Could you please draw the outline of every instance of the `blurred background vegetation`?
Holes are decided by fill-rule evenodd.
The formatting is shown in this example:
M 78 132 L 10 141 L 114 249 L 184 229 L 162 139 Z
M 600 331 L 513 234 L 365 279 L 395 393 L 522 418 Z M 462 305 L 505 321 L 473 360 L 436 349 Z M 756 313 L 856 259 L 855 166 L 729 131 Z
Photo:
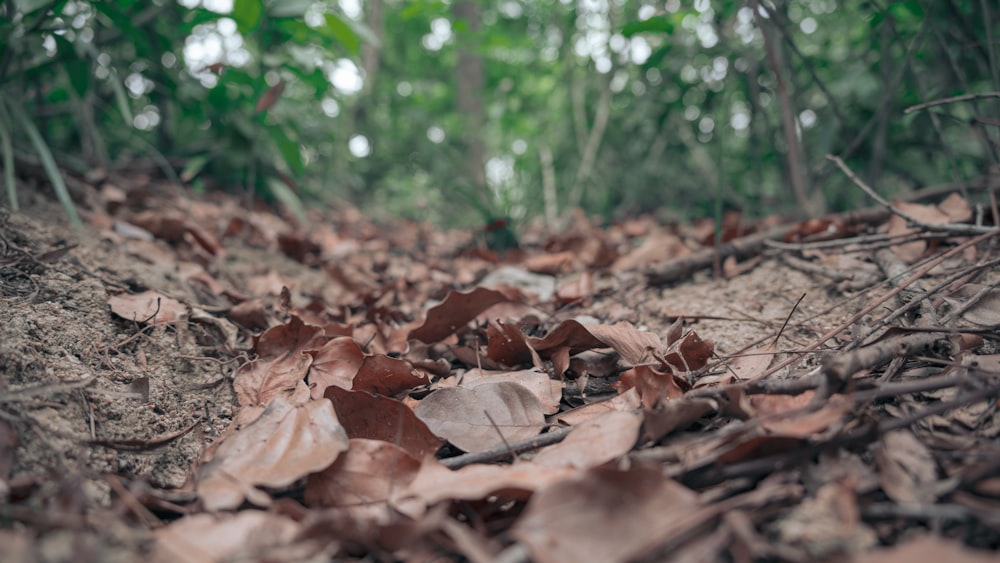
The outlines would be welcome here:
M 824 156 L 838 155 L 886 196 L 940 183 L 972 181 L 996 166 L 1000 76 L 997 59 L 1000 5 L 994 0 L 694 0 L 510 0 L 486 1 L 304 0 L 4 0 L 0 6 L 0 146 L 8 206 L 17 207 L 16 175 L 45 177 L 65 202 L 71 195 L 57 177 L 92 179 L 142 169 L 197 190 L 247 190 L 296 208 L 297 202 L 349 202 L 378 217 L 408 216 L 454 226 L 539 218 L 558 226 L 576 207 L 609 218 L 652 211 L 667 219 L 710 216 L 723 206 L 761 215 L 777 212 L 811 214 L 869 203 Z M 908 106 L 964 93 L 980 97 L 904 114 Z

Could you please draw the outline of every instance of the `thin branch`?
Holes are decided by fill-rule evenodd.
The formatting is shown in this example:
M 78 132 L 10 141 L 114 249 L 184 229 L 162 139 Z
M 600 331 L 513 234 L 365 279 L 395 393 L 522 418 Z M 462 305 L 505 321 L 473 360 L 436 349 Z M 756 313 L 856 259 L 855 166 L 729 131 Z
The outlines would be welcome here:
M 936 100 L 912 106 L 905 109 L 903 113 L 907 114 L 937 106 L 983 99 L 1000 98 L 1000 92 L 987 92 L 983 93 L 977 93 L 960 95 Z
M 942 224 L 933 224 L 921 221 L 896 207 L 877 193 L 852 171 L 839 157 L 832 155 L 827 155 L 827 159 L 831 160 L 852 182 L 873 199 L 892 213 L 902 218 L 912 225 L 930 231 L 946 232 L 954 234 L 980 234 L 994 231 L 997 227 L 990 227 L 952 223 Z

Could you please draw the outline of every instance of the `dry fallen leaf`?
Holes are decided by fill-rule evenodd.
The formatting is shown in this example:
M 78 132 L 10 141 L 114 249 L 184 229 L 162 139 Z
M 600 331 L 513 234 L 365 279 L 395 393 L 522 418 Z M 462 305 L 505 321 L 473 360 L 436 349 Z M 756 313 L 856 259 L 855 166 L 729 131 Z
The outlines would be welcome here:
M 393 503 L 400 507 L 410 507 L 407 511 L 412 510 L 413 504 L 426 507 L 447 499 L 462 500 L 478 500 L 494 495 L 515 499 L 523 499 L 535 492 L 577 474 L 578 470 L 566 467 L 551 467 L 524 461 L 519 461 L 509 465 L 471 465 L 455 471 L 449 469 L 433 458 L 426 458 L 417 475 L 406 489 L 398 492 Z
M 266 405 L 274 396 L 287 395 L 299 384 L 303 384 L 313 358 L 310 352 L 321 347 L 323 343 L 323 331 L 321 327 L 306 324 L 294 315 L 288 324 L 274 327 L 264 332 L 256 342 L 255 349 L 258 354 L 258 358 L 244 365 L 239 371 L 233 383 L 239 404 L 243 406 Z
M 350 439 L 350 448 L 330 466 L 308 477 L 304 497 L 308 507 L 340 507 L 363 506 L 367 508 L 377 505 L 388 511 L 388 503 L 395 490 L 405 489 L 415 477 L 421 466 L 420 461 L 412 457 L 404 450 L 390 443 L 378 440 Z
M 470 388 L 487 383 L 502 381 L 509 381 L 520 384 L 536 396 L 543 407 L 545 414 L 552 414 L 558 411 L 560 403 L 563 386 L 562 382 L 551 379 L 546 372 L 538 369 L 532 369 L 509 372 L 491 372 L 475 368 L 468 371 L 462 376 L 461 386 Z
M 300 524 L 287 516 L 256 510 L 245 510 L 232 514 L 196 514 L 187 516 L 155 531 L 154 536 L 156 541 L 151 559 L 157 563 L 170 563 L 179 561 L 218 562 L 252 559 L 263 560 L 263 554 L 272 549 L 279 549 L 287 553 L 301 528 Z
M 596 466 L 615 459 L 630 451 L 637 441 L 643 418 L 640 411 L 625 412 L 621 411 L 610 411 L 598 417 L 586 421 L 573 429 L 563 441 L 542 450 L 532 458 L 533 462 L 549 466 L 585 469 Z
M 452 291 L 448 293 L 443 302 L 427 311 L 425 320 L 418 326 L 410 331 L 408 338 L 430 343 L 437 342 L 442 340 L 473 319 L 480 313 L 496 303 L 508 300 L 507 296 L 498 291 L 482 287 L 478 287 L 467 293 Z
M 402 448 L 415 458 L 420 459 L 435 453 L 444 442 L 437 438 L 409 407 L 395 399 L 379 396 L 363 391 L 350 391 L 335 387 L 331 387 L 326 390 L 325 397 L 333 403 L 339 421 L 350 439 L 359 438 L 377 440 L 391 443 Z
M 595 467 L 544 489 L 534 495 L 522 515 L 512 528 L 512 536 L 528 547 L 534 560 L 543 563 L 560 563 L 570 561 L 589 561 L 611 563 L 631 560 L 656 547 L 666 531 L 681 529 L 701 503 L 696 493 L 665 477 L 659 467 L 635 464 L 631 469 L 623 471 L 607 466 Z
M 206 510 L 213 511 L 231 509 L 240 505 L 245 499 L 260 506 L 268 506 L 271 498 L 257 487 L 278 488 L 288 486 L 301 477 L 326 468 L 348 447 L 348 436 L 338 421 L 331 403 L 326 400 L 310 401 L 303 405 L 294 405 L 279 396 L 273 399 L 261 415 L 253 422 L 225 438 L 214 452 L 214 457 L 202 466 L 199 472 L 196 488 Z
M 503 444 L 537 435 L 545 423 L 543 406 L 531 392 L 521 385 L 506 380 L 481 384 L 471 388 L 463 387 L 440 389 L 429 394 L 415 409 L 415 414 L 438 436 L 447 440 L 457 447 L 467 452 L 483 451 Z
M 120 294 L 109 297 L 108 302 L 113 313 L 129 321 L 148 323 L 160 323 L 173 321 L 183 317 L 188 313 L 188 307 L 179 301 L 152 290 L 150 290 L 137 294 Z

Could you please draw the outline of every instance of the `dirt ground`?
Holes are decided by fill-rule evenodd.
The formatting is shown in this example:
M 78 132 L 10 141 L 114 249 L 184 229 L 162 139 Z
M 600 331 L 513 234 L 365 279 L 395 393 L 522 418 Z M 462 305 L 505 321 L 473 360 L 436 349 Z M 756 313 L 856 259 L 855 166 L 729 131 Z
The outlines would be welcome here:
M 100 208 L 84 209 L 88 224 L 81 232 L 69 227 L 62 209 L 43 194 L 24 191 L 21 212 L 0 214 L 0 540 L 2 561 L 135 561 L 157 552 L 157 530 L 199 510 L 195 483 L 207 448 L 226 435 L 240 408 L 233 381 L 254 354 L 260 332 L 285 322 L 289 310 L 310 311 L 328 320 L 364 327 L 364 318 L 394 319 L 398 326 L 418 320 L 451 289 L 469 290 L 503 265 L 470 234 L 438 232 L 419 225 L 373 226 L 350 211 L 328 214 L 321 234 L 304 238 L 267 210 L 245 212 L 236 197 L 190 205 L 176 192 L 100 193 Z M 783 351 L 802 350 L 891 289 L 886 285 L 858 289 L 790 265 L 773 249 L 752 262 L 726 264 L 730 278 L 716 278 L 709 267 L 663 287 L 647 284 L 648 269 L 666 258 L 666 246 L 638 252 L 644 239 L 691 240 L 698 235 L 687 227 L 664 229 L 645 219 L 609 227 L 598 250 L 534 231 L 524 237 L 526 253 L 509 259 L 509 265 L 541 273 L 560 290 L 556 297 L 527 304 L 543 314 L 539 336 L 567 319 L 588 319 L 609 325 L 623 321 L 646 333 L 665 334 L 679 317 L 704 340 L 714 343 L 713 362 L 771 342 L 791 315 L 777 347 Z M 789 480 L 805 487 L 788 501 L 767 503 L 769 514 L 715 522 L 736 547 L 722 557 L 731 560 L 794 560 L 862 554 L 874 547 L 895 545 L 915 529 L 936 531 L 968 546 L 989 549 L 1000 547 L 997 516 L 987 508 L 1000 505 L 994 485 L 1000 482 L 994 402 L 978 403 L 975 423 L 943 413 L 917 433 L 937 466 L 930 477 L 910 481 L 913 486 L 940 486 L 941 494 L 911 504 L 892 502 L 898 495 L 881 492 L 876 447 L 819 453 Z M 840 471 L 854 463 L 873 466 L 836 485 L 857 492 L 842 510 L 858 524 L 854 532 L 824 534 L 822 517 L 803 513 L 826 510 L 830 484 L 815 473 L 823 455 Z M 882 409 L 856 411 L 863 417 L 904 416 L 931 399 L 897 401 L 885 395 Z M 882 277 L 871 260 L 843 261 L 806 252 L 805 257 L 831 261 L 831 270 Z M 800 353 L 771 379 L 794 378 L 822 364 L 818 354 Z M 147 309 L 114 302 L 115 297 L 140 295 L 148 291 L 184 304 L 172 317 L 166 298 Z M 897 307 L 891 300 L 850 325 L 855 333 Z M 925 290 L 960 267 L 984 258 L 960 255 L 947 270 L 927 279 Z M 568 251 L 579 260 L 563 267 L 540 265 L 540 258 Z M 722 419 L 706 419 L 683 434 L 684 439 L 725 425 Z M 718 368 L 694 384 L 695 390 L 732 379 Z M 901 509 L 879 517 L 869 508 L 915 506 L 926 512 L 908 518 Z M 997 344 L 987 336 L 973 352 L 993 359 Z M 830 340 L 823 348 L 848 345 L 853 338 L 848 331 Z M 468 557 L 468 552 L 455 548 L 437 553 L 442 560 Z M 961 471 L 974 457 L 982 469 L 975 479 Z M 664 449 L 680 443 L 657 438 L 644 447 Z M 392 560 L 407 552 L 386 551 L 367 560 Z M 977 286 L 989 285 L 997 276 L 988 270 Z M 676 477 L 698 490 L 691 472 Z M 341 557 L 364 556 L 356 551 L 331 551 Z M 239 317 L 233 308 L 248 304 L 248 313 Z M 980 496 L 964 503 L 957 493 Z M 754 540 L 771 546 L 754 551 Z M 913 361 L 896 370 L 917 369 Z M 737 462 L 750 458 L 729 452 Z M 504 536 L 497 549 L 511 544 Z

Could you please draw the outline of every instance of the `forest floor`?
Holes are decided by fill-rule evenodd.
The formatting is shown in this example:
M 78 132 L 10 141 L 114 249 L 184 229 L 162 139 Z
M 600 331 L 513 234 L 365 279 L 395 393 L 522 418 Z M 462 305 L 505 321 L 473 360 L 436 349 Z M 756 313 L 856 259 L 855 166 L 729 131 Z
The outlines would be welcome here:
M 995 211 L 957 194 L 917 203 L 790 225 L 727 216 L 716 246 L 712 221 L 667 226 L 643 217 L 600 228 L 579 215 L 561 234 L 526 228 L 519 249 L 498 254 L 482 244 L 490 233 L 447 232 L 410 222 L 374 225 L 352 210 L 317 212 L 300 228 L 265 207 L 248 211 L 235 196 L 194 197 L 134 177 L 127 191 L 106 183 L 81 205 L 87 227 L 73 231 L 59 207 L 40 193 L 22 192 L 23 211 L 0 219 L 0 561 L 325 561 L 329 560 L 408 561 L 991 561 L 1000 544 L 1000 348 L 1000 271 L 996 244 Z

